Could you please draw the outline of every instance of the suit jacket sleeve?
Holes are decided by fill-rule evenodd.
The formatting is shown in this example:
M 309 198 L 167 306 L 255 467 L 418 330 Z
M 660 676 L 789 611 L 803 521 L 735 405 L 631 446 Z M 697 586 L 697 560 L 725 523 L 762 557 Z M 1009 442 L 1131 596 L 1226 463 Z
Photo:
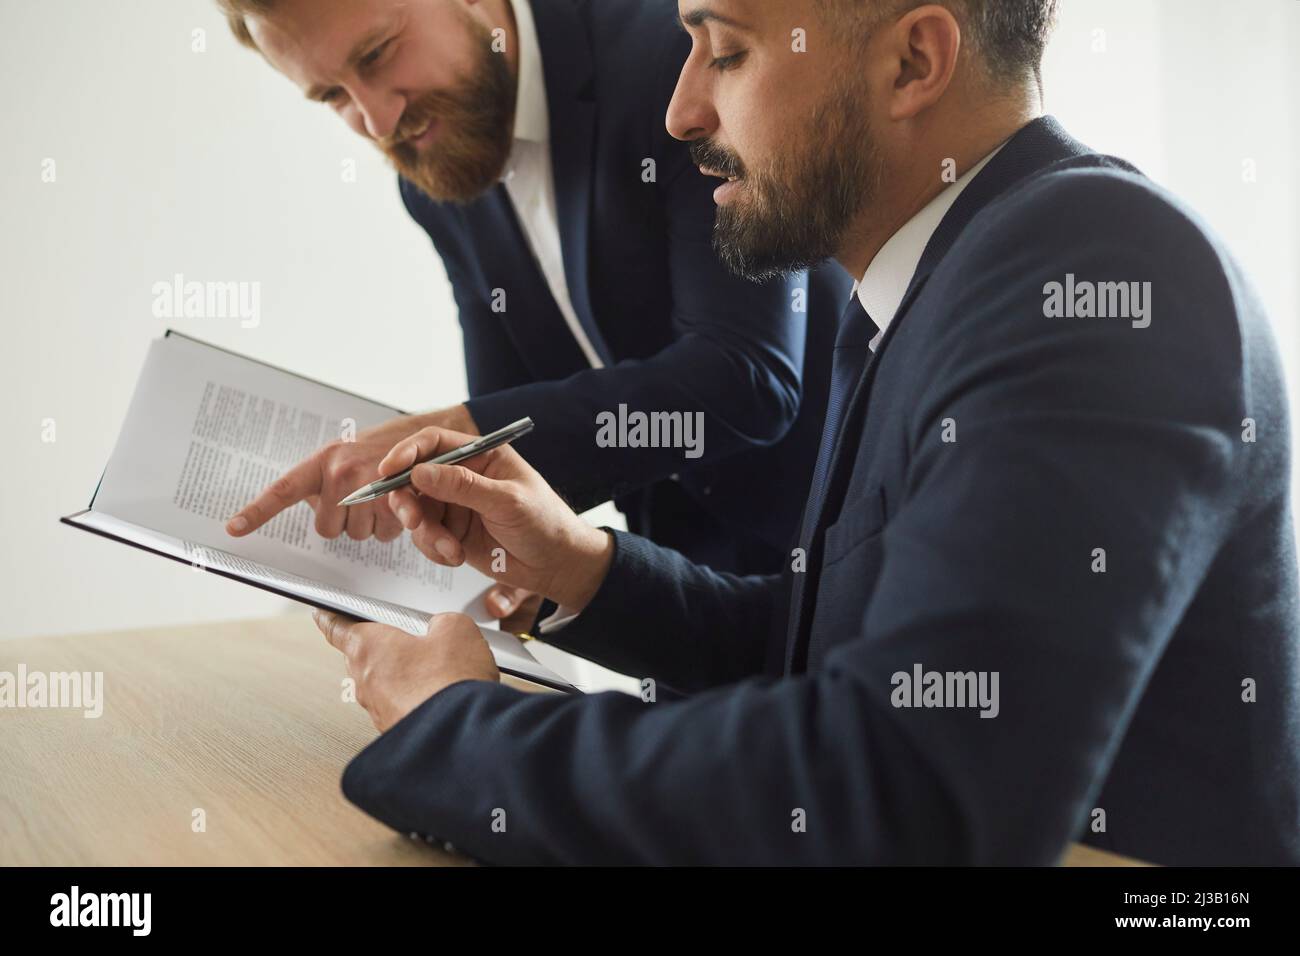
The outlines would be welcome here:
M 610 531 L 615 540 L 615 556 L 602 587 L 581 615 L 558 631 L 546 634 L 544 641 L 622 673 L 652 680 L 678 691 L 692 692 L 762 674 L 771 642 L 783 638 L 787 605 L 782 599 L 786 585 L 780 575 L 742 577 L 713 571 L 636 535 Z
M 1032 199 L 970 228 L 950 254 L 958 264 L 930 278 L 945 308 L 910 422 L 911 487 L 885 529 L 882 573 L 865 606 L 860 632 L 844 635 L 816 673 L 774 681 L 757 678 L 674 702 L 648 703 L 616 693 L 585 697 L 530 696 L 499 685 L 463 681 L 434 696 L 365 750 L 346 771 L 343 789 L 352 800 L 399 830 L 437 833 L 481 859 L 511 863 L 903 863 L 1048 864 L 1078 835 L 1148 677 L 1221 542 L 1241 459 L 1241 348 L 1232 291 L 1216 250 L 1169 204 L 1122 176 L 1098 183 L 1081 173 L 1027 191 Z M 1151 281 L 1155 304 L 1151 327 L 1139 330 L 1123 320 L 1047 318 L 1043 287 L 1069 272 L 1088 278 Z M 999 674 L 997 717 L 957 707 L 903 708 L 895 675 L 926 670 Z M 1225 675 L 1224 694 L 1239 694 L 1239 675 Z M 942 441 L 946 422 L 956 422 L 956 442 Z M 1095 572 L 1098 547 L 1106 550 L 1106 573 Z M 730 640 L 699 630 L 689 641 Z
M 442 262 L 457 306 L 462 332 L 467 384 L 470 395 L 480 395 L 513 388 L 532 382 L 533 377 L 499 318 L 491 312 L 490 305 L 475 293 L 465 274 L 467 264 L 462 261 L 461 246 L 449 240 L 438 218 L 423 215 L 422 207 L 428 202 L 408 180 L 398 177 L 400 196 L 408 213 L 428 234 Z

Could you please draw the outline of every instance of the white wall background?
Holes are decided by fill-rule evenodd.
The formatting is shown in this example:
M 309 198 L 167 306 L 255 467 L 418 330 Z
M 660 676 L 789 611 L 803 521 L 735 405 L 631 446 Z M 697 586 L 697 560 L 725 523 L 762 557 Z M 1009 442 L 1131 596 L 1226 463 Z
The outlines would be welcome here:
M 276 613 L 284 601 L 60 526 L 57 517 L 85 506 L 112 446 L 148 343 L 168 326 L 406 408 L 436 407 L 464 398 L 459 332 L 443 272 L 422 232 L 404 215 L 392 175 L 374 151 L 229 38 L 211 0 L 0 0 L 0 329 L 0 450 L 2 637 L 141 626 Z M 1201 211 L 1248 266 L 1272 314 L 1295 381 L 1300 351 L 1300 189 L 1296 181 L 1300 121 L 1300 4 L 1290 0 L 1069 0 L 1047 67 L 1048 108 L 1092 146 L 1126 156 Z M 237 320 L 158 320 L 151 315 L 152 285 L 180 272 L 190 279 L 261 282 L 262 324 L 243 330 Z M 207 52 L 192 51 L 194 30 L 206 30 Z M 356 161 L 356 183 L 343 182 L 344 161 Z M 55 160 L 56 182 L 41 181 L 46 159 Z M 1257 182 L 1243 182 L 1243 162 L 1257 164 Z M 44 420 L 54 419 L 56 441 L 42 442 Z

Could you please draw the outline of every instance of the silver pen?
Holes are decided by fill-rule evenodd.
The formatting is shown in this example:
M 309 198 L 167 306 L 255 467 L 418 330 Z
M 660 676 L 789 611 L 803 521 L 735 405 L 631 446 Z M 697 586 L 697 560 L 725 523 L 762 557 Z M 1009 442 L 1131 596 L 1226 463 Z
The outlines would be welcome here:
M 409 484 L 414 467 L 419 464 L 455 464 L 503 445 L 510 443 L 532 431 L 535 426 L 531 418 L 524 418 L 499 430 L 475 439 L 464 445 L 422 462 L 417 461 L 414 465 L 395 475 L 372 482 L 354 491 L 339 502 L 340 507 L 376 500 L 391 491 Z

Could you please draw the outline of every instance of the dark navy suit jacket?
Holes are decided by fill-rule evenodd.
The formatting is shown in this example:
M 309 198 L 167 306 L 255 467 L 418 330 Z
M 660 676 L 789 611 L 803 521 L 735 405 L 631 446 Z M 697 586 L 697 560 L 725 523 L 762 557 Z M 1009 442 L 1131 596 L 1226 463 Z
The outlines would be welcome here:
M 545 72 L 557 210 L 566 278 L 576 315 L 607 368 L 591 370 L 537 266 L 504 185 L 466 206 L 436 203 L 403 180 L 402 198 L 443 259 L 459 310 L 471 397 L 468 408 L 483 433 L 530 415 L 538 428 L 516 447 L 579 510 L 615 497 L 635 530 L 724 570 L 775 572 L 795 533 L 815 451 L 826 394 L 825 350 L 852 284 L 835 264 L 790 280 L 756 285 L 728 275 L 711 250 L 716 179 L 706 178 L 692 165 L 687 147 L 665 132 L 665 112 L 690 43 L 676 23 L 675 5 L 659 0 L 531 0 Z M 628 411 L 704 413 L 703 457 L 687 460 L 681 448 L 612 449 L 597 447 L 597 415 Z M 497 290 L 504 291 L 504 312 L 492 309 Z
M 1300 864 L 1300 665 L 1296 560 L 1289 498 L 1290 428 L 1277 355 L 1262 310 L 1234 262 L 1195 216 L 1122 162 L 1094 155 L 1045 118 L 1019 132 L 962 193 L 928 245 L 905 300 L 849 403 L 820 520 L 806 531 L 807 572 L 777 578 L 718 575 L 637 537 L 619 534 L 614 565 L 592 605 L 555 640 L 614 668 L 694 692 L 681 701 L 649 703 L 627 695 L 537 696 L 478 681 L 461 682 L 433 696 L 360 754 L 342 779 L 351 800 L 401 831 L 435 834 L 490 862 L 1051 864 L 1074 839 L 1161 864 Z M 1044 289 L 1072 274 L 1078 282 L 1151 282 L 1152 320 L 1047 317 Z M 924 671 L 999 674 L 998 717 L 983 719 L 975 708 L 899 708 L 894 674 Z M 789 595 L 794 607 L 774 639 L 767 638 Z

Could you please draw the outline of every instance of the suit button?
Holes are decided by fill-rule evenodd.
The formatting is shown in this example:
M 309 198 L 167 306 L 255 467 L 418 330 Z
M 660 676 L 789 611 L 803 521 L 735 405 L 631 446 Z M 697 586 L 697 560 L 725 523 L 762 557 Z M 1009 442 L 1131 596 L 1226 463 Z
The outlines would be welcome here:
M 418 832 L 412 831 L 408 835 L 411 840 L 417 840 L 417 841 L 422 839 L 422 835 Z
M 443 847 L 444 851 L 450 854 L 456 853 L 456 849 L 454 845 L 449 841 L 443 843 Z

